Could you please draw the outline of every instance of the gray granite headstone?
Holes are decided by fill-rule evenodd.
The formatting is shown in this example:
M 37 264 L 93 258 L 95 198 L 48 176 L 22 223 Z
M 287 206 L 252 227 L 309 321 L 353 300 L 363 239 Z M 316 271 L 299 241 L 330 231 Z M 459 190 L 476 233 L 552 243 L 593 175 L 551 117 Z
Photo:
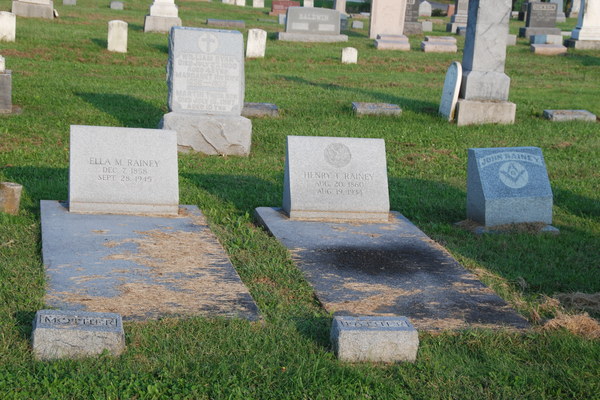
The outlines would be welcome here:
M 32 339 L 33 351 L 37 359 L 48 360 L 63 358 L 79 358 L 97 355 L 106 350 L 115 356 L 121 354 L 125 348 L 125 337 L 120 314 L 76 311 L 46 310 L 39 310 L 36 314 L 33 324 Z
M 72 125 L 70 136 L 69 201 L 69 211 L 78 213 L 151 214 L 177 214 L 179 202 L 178 173 L 176 132 L 167 130 Z
M 537 28 L 548 27 L 553 28 L 556 24 L 557 5 L 553 3 L 530 2 L 528 6 L 528 11 L 526 23 L 527 27 Z
M 540 148 L 534 147 L 515 147 L 511 148 L 472 148 L 468 150 L 467 191 L 467 217 L 487 227 L 515 223 L 532 223 L 539 222 L 547 224 L 552 224 L 552 212 L 553 196 L 543 156 Z
M 289 7 L 287 10 L 286 33 L 304 33 L 328 35 L 335 35 L 340 34 L 340 13 L 334 10 L 319 8 Z
M 387 221 L 389 216 L 389 200 L 385 148 L 384 140 L 379 139 L 329 137 L 312 137 L 288 136 L 284 177 L 283 210 L 293 219 L 346 220 Z
M 439 113 L 449 121 L 453 120 L 461 84 L 462 76 L 462 65 L 458 62 L 453 62 L 449 67 L 446 74 L 439 110 Z
M 419 0 L 406 0 L 406 5 L 405 18 L 403 32 L 405 35 L 419 34 L 423 32 L 423 28 L 422 23 L 418 21 L 419 13 Z
M 418 332 L 406 317 L 398 317 L 364 316 L 360 317 L 346 316 L 335 316 L 333 320 L 330 334 L 335 353 L 341 361 L 352 362 L 415 362 L 419 345 Z

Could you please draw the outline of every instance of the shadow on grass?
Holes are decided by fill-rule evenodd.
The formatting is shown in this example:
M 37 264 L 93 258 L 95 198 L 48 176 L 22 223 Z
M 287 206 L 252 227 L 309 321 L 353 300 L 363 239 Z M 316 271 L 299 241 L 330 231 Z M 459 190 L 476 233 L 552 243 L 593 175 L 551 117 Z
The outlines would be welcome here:
M 35 318 L 36 311 L 18 311 L 14 313 L 14 317 L 16 324 L 18 328 L 18 333 L 21 338 L 26 340 L 30 340 L 33 327 L 33 323 Z
M 325 317 L 306 316 L 301 318 L 297 317 L 292 318 L 291 320 L 298 332 L 307 339 L 327 351 L 331 351 L 331 346 L 329 338 L 330 336 L 331 318 Z
M 103 49 L 106 49 L 107 47 L 107 39 L 103 39 L 93 38 L 90 40 L 99 47 Z
M 168 45 L 156 44 L 152 44 L 152 48 L 153 47 L 162 53 L 167 54 L 168 54 L 169 50 L 168 49 Z
M 321 88 L 325 90 L 336 90 L 354 92 L 359 95 L 355 101 L 365 101 L 369 103 L 370 99 L 365 99 L 368 97 L 387 103 L 397 104 L 402 108 L 406 110 L 410 110 L 417 113 L 437 114 L 439 104 L 403 97 L 363 89 L 347 87 L 331 83 L 319 83 L 310 81 L 300 77 L 283 75 L 279 75 L 276 77 L 289 81 Z
M 578 216 L 583 216 L 591 218 L 596 218 L 600 217 L 600 204 L 597 200 L 576 194 L 568 190 L 553 187 L 554 199 L 554 203 L 559 207 L 569 211 L 571 213 Z
M 25 209 L 35 215 L 39 215 L 39 200 L 65 200 L 68 196 L 68 168 L 55 168 L 31 166 L 20 166 L 18 167 L 4 167 L 3 172 L 9 181 L 17 182 L 22 185 L 25 193 L 32 200 L 29 205 L 22 201 L 21 208 Z
M 575 60 L 580 62 L 583 66 L 600 66 L 600 57 L 588 55 L 586 54 L 581 54 L 570 52 L 566 54 L 567 57 Z
M 100 110 L 109 114 L 118 119 L 122 127 L 127 127 L 148 128 L 155 129 L 159 121 L 165 113 L 165 111 L 147 102 L 128 95 L 105 93 L 76 92 L 75 94 Z

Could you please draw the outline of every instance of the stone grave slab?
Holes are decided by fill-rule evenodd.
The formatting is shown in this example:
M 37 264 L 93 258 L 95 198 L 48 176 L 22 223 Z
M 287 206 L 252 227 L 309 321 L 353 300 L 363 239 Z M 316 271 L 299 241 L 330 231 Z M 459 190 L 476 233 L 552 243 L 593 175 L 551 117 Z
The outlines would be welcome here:
M 76 6 L 76 0 L 63 0 L 63 6 Z
M 567 47 L 561 45 L 553 44 L 530 44 L 530 51 L 535 54 L 540 55 L 547 55 L 551 56 L 554 55 L 567 54 Z
M 141 320 L 172 316 L 234 317 L 255 320 L 259 319 L 258 308 L 230 262 L 224 250 L 210 230 L 201 212 L 194 206 L 180 206 L 178 215 L 161 217 L 136 215 L 84 214 L 69 213 L 65 204 L 55 201 L 41 201 L 42 251 L 48 281 L 45 301 L 48 306 L 68 311 L 114 312 L 120 314 L 124 320 Z
M 351 29 L 364 29 L 364 23 L 361 21 L 352 21 L 351 27 L 353 28 Z
M 296 264 L 313 287 L 317 297 L 327 311 L 336 315 L 363 316 L 406 316 L 417 329 L 432 331 L 447 329 L 482 328 L 498 328 L 521 329 L 528 327 L 527 321 L 513 310 L 507 303 L 479 281 L 476 276 L 465 269 L 441 246 L 428 237 L 400 213 L 392 211 L 390 221 L 381 223 L 355 223 L 290 220 L 281 209 L 262 207 L 256 209 L 256 220 L 290 251 Z
M 403 110 L 396 104 L 382 103 L 356 102 L 352 102 L 352 109 L 356 116 L 374 115 L 378 116 L 385 115 L 400 116 Z
M 42 360 L 48 360 L 64 358 L 80 358 L 98 355 L 106 350 L 114 356 L 120 355 L 125 349 L 125 338 L 121 316 L 115 313 L 105 313 L 57 310 L 41 310 L 37 312 L 33 322 L 32 345 L 35 357 Z
M 242 111 L 242 116 L 249 118 L 272 117 L 279 117 L 279 110 L 277 105 L 270 103 L 246 102 Z
M 596 115 L 586 110 L 544 110 L 543 113 L 544 118 L 554 122 L 573 121 L 579 121 L 596 122 L 597 118 Z
M 415 362 L 419 345 L 418 332 L 406 317 L 367 317 L 335 316 L 333 320 L 330 337 L 335 352 L 340 361 L 353 362 Z
M 431 21 L 423 21 L 421 22 L 422 32 L 432 32 L 433 30 L 433 22 Z
M 374 42 L 374 45 L 377 50 L 389 50 L 410 51 L 410 44 L 407 36 L 403 35 L 379 34 Z
M 241 28 L 245 28 L 245 21 L 241 20 L 232 20 L 216 19 L 210 18 L 206 20 L 206 24 L 215 26 L 224 27 Z
M 507 35 L 507 46 L 513 46 L 517 44 L 517 36 L 512 34 L 508 34 L 510 35 Z
M 123 10 L 124 8 L 124 3 L 120 1 L 111 1 L 110 4 L 110 8 L 114 10 Z
M 341 42 L 349 40 L 347 35 L 340 35 L 341 28 L 340 13 L 335 10 L 321 8 L 289 7 L 287 11 L 285 32 L 278 32 L 278 39 L 285 41 L 318 42 Z
M 552 224 L 552 211 L 553 197 L 544 159 L 540 148 L 534 147 L 513 147 L 511 148 L 472 148 L 468 150 L 467 189 L 467 218 L 486 227 L 491 227 L 508 224 L 531 223 L 538 223 L 548 225 Z
M 439 110 L 439 114 L 440 114 L 449 121 L 453 121 L 461 84 L 462 76 L 462 65 L 458 62 L 453 62 L 449 67 L 446 74 Z

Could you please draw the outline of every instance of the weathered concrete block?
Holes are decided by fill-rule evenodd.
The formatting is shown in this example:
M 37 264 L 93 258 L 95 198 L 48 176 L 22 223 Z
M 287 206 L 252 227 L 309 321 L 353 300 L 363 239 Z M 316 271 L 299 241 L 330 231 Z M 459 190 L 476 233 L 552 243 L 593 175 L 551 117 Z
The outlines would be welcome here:
M 278 107 L 274 104 L 270 103 L 246 102 L 243 107 L 241 115 L 246 118 L 255 117 L 279 117 L 279 112 Z
M 81 358 L 100 354 L 106 350 L 115 356 L 121 354 L 125 348 L 125 339 L 121 316 L 113 313 L 105 313 L 70 311 L 48 310 L 40 310 L 36 314 L 33 326 L 32 339 L 33 351 L 37 359 L 47 360 L 63 358 Z
M 567 53 L 567 47 L 561 45 L 551 44 L 531 44 L 530 49 L 534 54 L 543 55 L 558 55 Z
M 252 124 L 250 120 L 242 116 L 210 115 L 172 112 L 164 115 L 159 124 L 159 129 L 169 129 L 177 132 L 177 139 L 178 151 L 183 153 L 192 152 L 199 152 L 209 155 L 231 155 L 246 156 L 250 154 L 252 131 Z
M 331 332 L 331 339 L 336 355 L 341 361 L 352 362 L 415 362 L 419 345 L 418 332 L 406 317 L 386 317 L 366 316 L 362 317 L 342 316 L 335 316 L 333 322 Z
M 458 126 L 489 123 L 506 124 L 513 124 L 515 119 L 516 109 L 516 104 L 511 102 L 503 101 L 480 101 L 459 99 L 457 104 L 456 115 L 456 122 Z
M 554 122 L 573 121 L 581 121 L 596 122 L 597 118 L 596 115 L 586 110 L 544 110 L 543 112 L 544 118 Z
M 4 212 L 9 214 L 16 215 L 18 214 L 20 206 L 20 201 L 22 190 L 22 185 L 14 183 L 8 182 L 0 182 L 0 212 Z

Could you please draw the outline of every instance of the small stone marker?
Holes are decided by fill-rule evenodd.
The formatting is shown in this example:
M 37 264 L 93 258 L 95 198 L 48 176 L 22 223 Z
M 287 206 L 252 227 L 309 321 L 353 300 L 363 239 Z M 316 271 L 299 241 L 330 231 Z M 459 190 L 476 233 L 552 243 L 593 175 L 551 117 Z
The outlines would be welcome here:
M 245 5 L 245 0 L 235 0 L 235 5 L 238 6 L 245 6 L 246 4 Z
M 284 41 L 315 42 L 343 42 L 348 40 L 348 36 L 340 34 L 341 24 L 340 13 L 335 10 L 320 8 L 290 7 L 287 10 L 286 25 L 285 32 L 278 32 L 278 39 Z
M 69 196 L 69 211 L 79 213 L 140 214 L 177 215 L 179 201 L 177 156 L 176 149 L 176 133 L 172 131 L 150 129 L 71 125 L 70 141 Z
M 516 45 L 517 41 L 517 36 L 512 34 L 508 34 L 507 37 L 507 46 L 512 46 Z
M 340 361 L 351 362 L 415 362 L 419 345 L 418 332 L 406 317 L 395 317 L 363 316 L 359 317 L 347 316 L 334 316 L 331 331 L 331 340 L 336 354 Z
M 6 70 L 4 57 L 0 56 L 0 114 L 9 114 L 13 112 L 12 97 L 12 70 Z
M 32 18 L 36 18 L 53 19 L 56 12 L 53 7 L 53 1 L 49 0 L 31 0 L 25 1 L 13 0 L 11 10 L 15 15 L 23 17 Z
M 248 36 L 246 50 L 246 58 L 264 58 L 266 48 L 267 32 L 261 29 L 249 29 L 248 32 Z
M 284 177 L 283 209 L 291 219 L 344 220 L 387 221 L 389 216 L 389 200 L 384 140 L 380 139 L 316 137 L 288 136 Z
M 278 14 L 278 23 L 281 25 L 285 25 L 286 23 L 287 18 L 286 14 Z
M 543 113 L 544 118 L 554 122 L 575 121 L 579 121 L 596 122 L 597 118 L 596 115 L 586 110 L 544 110 Z
M 252 0 L 252 7 L 255 8 L 264 8 L 264 0 Z
M 351 27 L 354 29 L 364 29 L 364 23 L 361 21 L 352 21 Z
M 240 115 L 244 104 L 244 48 L 243 37 L 240 32 L 208 29 L 181 27 L 173 27 L 169 39 L 169 56 L 167 69 L 168 97 L 168 107 L 172 112 L 165 115 L 159 125 L 160 129 L 171 129 L 176 131 L 179 151 L 184 152 L 194 151 L 212 155 L 222 154 L 247 156 L 250 151 L 252 131 L 252 122 Z
M 120 314 L 76 311 L 46 310 L 39 310 L 36 314 L 33 324 L 32 339 L 33 351 L 37 359 L 46 360 L 65 358 L 80 358 L 98 355 L 106 350 L 114 356 L 120 355 L 125 349 L 125 337 Z
M 303 3 L 303 7 L 313 8 L 314 6 L 314 0 L 304 0 Z
M 111 9 L 116 10 L 123 10 L 124 8 L 124 3 L 120 1 L 111 1 L 110 6 Z
M 182 22 L 178 15 L 178 7 L 175 5 L 174 0 L 155 0 L 149 10 L 149 15 L 145 15 L 144 26 L 144 32 L 157 32 L 168 33 L 173 26 L 181 26 Z
M 7 213 L 13 215 L 18 215 L 20 206 L 20 202 L 22 190 L 22 185 L 16 183 L 8 182 L 0 182 L 0 212 Z
M 432 13 L 432 5 L 427 1 L 421 1 L 419 5 L 419 16 L 422 17 L 431 17 Z
M 557 3 L 529 2 L 526 20 L 526 26 L 519 29 L 519 36 L 529 39 L 530 35 L 545 34 L 560 35 L 560 29 L 556 28 Z
M 548 225 L 552 224 L 552 211 L 553 197 L 543 156 L 540 148 L 534 147 L 515 147 L 511 148 L 472 148 L 468 150 L 467 191 L 467 218 L 481 224 L 486 227 L 517 223 L 543 223 Z
M 14 42 L 16 37 L 16 15 L 10 12 L 0 11 L 0 41 L 10 42 Z
M 371 115 L 380 116 L 385 115 L 398 116 L 402 114 L 402 110 L 397 104 L 381 103 L 357 102 L 352 102 L 352 108 L 355 115 L 360 116 Z
M 439 113 L 449 121 L 453 121 L 456 106 L 458 99 L 462 78 L 462 65 L 458 62 L 453 62 L 449 67 L 446 74 L 439 110 Z
M 246 102 L 242 111 L 241 115 L 246 118 L 255 117 L 279 117 L 279 112 L 278 108 L 275 104 L 269 103 Z
M 76 6 L 76 0 L 63 0 L 63 6 Z
M 422 32 L 432 32 L 433 30 L 433 22 L 431 21 L 422 21 L 421 24 L 422 28 Z
M 214 19 L 210 18 L 206 20 L 206 24 L 208 25 L 212 25 L 222 27 L 244 28 L 245 28 L 245 21 L 241 20 L 232 20 Z
M 383 35 L 379 34 L 374 42 L 374 45 L 377 50 L 391 50 L 406 51 L 410 51 L 410 44 L 407 36 L 403 35 L 388 35 L 390 34 Z
M 351 47 L 347 47 L 342 49 L 341 63 L 346 64 L 355 64 L 357 63 L 358 55 L 358 50 L 355 48 Z
M 4 73 L 6 68 L 5 65 L 5 59 L 4 57 L 0 55 L 0 73 Z
M 128 25 L 125 21 L 117 20 L 113 20 L 108 22 L 108 36 L 107 47 L 108 51 L 125 53 L 127 52 L 128 32 Z

